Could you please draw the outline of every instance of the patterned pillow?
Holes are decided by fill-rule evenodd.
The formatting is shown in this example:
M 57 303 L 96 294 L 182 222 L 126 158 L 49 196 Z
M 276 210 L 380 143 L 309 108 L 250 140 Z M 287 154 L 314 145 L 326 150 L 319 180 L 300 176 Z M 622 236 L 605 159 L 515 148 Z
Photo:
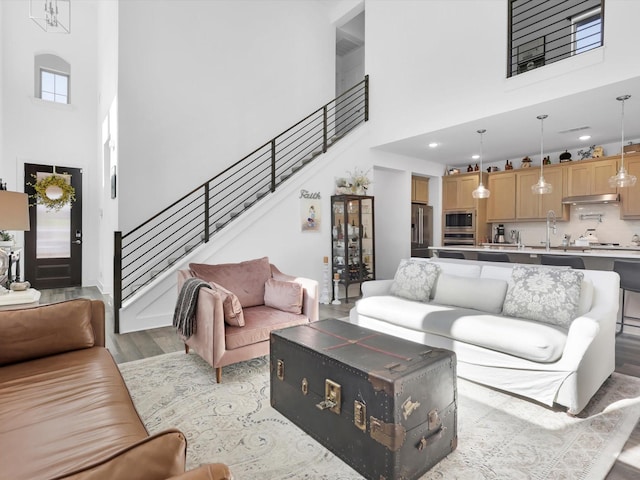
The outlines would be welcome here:
M 578 315 L 578 311 L 583 273 L 572 269 L 560 269 L 551 267 L 525 266 L 514 266 L 503 306 L 503 314 L 511 316 L 533 320 L 562 327 L 568 329 L 571 323 Z
M 394 280 L 390 288 L 390 294 L 412 300 L 428 302 L 430 294 L 440 271 L 440 267 L 435 264 L 423 261 L 415 261 L 402 259 L 395 275 Z

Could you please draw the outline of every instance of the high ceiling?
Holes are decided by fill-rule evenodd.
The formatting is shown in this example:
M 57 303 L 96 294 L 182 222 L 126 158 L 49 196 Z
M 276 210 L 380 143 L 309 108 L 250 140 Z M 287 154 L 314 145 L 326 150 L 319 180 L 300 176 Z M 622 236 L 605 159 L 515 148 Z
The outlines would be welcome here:
M 480 154 L 480 136 L 477 129 L 487 129 L 484 138 L 484 163 L 518 159 L 528 155 L 538 159 L 540 154 L 540 121 L 535 117 L 546 113 L 548 117 L 544 122 L 544 147 L 545 155 L 549 152 L 561 152 L 568 149 L 576 159 L 576 151 L 592 145 L 621 144 L 621 102 L 615 100 L 617 96 L 628 94 L 633 96 L 625 103 L 625 145 L 629 140 L 640 141 L 640 77 L 624 81 L 540 104 L 484 118 L 437 131 L 430 132 L 379 146 L 380 149 L 452 166 L 466 166 L 477 161 L 471 159 L 472 154 Z M 605 149 L 605 155 L 614 155 L 620 153 L 620 147 Z M 591 135 L 590 140 L 582 141 L 577 138 L 586 134 Z M 438 148 L 428 148 L 430 142 L 438 142 Z M 556 155 L 550 159 L 556 164 L 558 159 Z

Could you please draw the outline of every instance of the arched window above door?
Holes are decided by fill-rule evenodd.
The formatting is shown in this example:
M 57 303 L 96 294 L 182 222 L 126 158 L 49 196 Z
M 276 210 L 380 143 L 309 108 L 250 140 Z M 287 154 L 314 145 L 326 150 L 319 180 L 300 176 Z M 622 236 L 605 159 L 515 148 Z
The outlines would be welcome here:
M 57 103 L 70 104 L 70 64 L 60 57 L 52 54 L 40 54 L 34 56 L 34 96 L 43 100 Z

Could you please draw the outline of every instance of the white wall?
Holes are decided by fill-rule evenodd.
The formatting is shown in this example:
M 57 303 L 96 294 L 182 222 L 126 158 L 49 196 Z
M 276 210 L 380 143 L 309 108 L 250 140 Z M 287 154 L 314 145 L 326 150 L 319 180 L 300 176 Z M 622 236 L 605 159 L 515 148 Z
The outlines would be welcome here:
M 119 2 L 118 118 L 120 135 L 118 145 L 119 179 L 119 225 L 125 232 L 266 142 L 334 97 L 335 73 L 335 28 L 329 21 L 327 3 L 314 1 L 292 2 L 284 0 L 254 1 L 219 0 L 214 2 L 165 0 L 150 2 Z
M 98 220 L 98 269 L 96 283 L 103 293 L 110 295 L 113 291 L 113 259 L 114 231 L 118 230 L 118 204 L 117 199 L 111 198 L 111 175 L 115 168 L 117 174 L 118 156 L 118 124 L 117 103 L 118 69 L 118 2 L 110 1 L 100 1 L 98 6 L 97 51 L 97 84 L 99 101 L 96 124 L 100 129 L 99 141 L 96 146 L 99 161 L 97 166 L 99 181 L 95 191 L 99 201 Z M 116 194 L 119 187 L 116 182 Z
M 96 2 L 74 2 L 72 33 L 68 35 L 46 33 L 28 18 L 28 5 L 21 1 L 2 1 L 0 8 L 2 13 L 0 34 L 2 50 L 2 63 L 1 104 L 3 121 L 0 148 L 0 177 L 6 180 L 9 190 L 24 191 L 24 163 L 32 163 L 78 167 L 83 169 L 83 285 L 95 284 L 97 268 L 97 198 L 92 193 L 97 181 L 96 160 L 96 147 L 98 136 L 96 126 L 97 104 L 96 72 Z M 71 64 L 70 105 L 55 104 L 34 98 L 34 55 L 49 52 L 62 58 Z M 21 233 L 16 240 L 22 243 Z
M 507 23 L 507 2 L 492 0 L 439 0 L 421 1 L 399 0 L 374 0 L 366 2 L 366 66 L 372 82 L 372 106 L 375 144 L 380 144 L 554 99 L 640 75 L 640 63 L 628 61 L 637 56 L 637 43 L 632 39 L 640 12 L 640 2 L 629 0 L 607 0 L 605 16 L 605 47 L 531 72 L 525 76 L 506 79 Z

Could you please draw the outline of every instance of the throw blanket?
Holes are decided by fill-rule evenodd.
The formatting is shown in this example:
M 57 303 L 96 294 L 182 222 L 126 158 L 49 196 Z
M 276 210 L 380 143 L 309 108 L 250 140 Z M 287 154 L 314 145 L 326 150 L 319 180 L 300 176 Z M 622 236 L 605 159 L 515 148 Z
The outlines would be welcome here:
M 211 288 L 210 284 L 198 278 L 188 278 L 184 283 L 179 294 L 173 318 L 173 326 L 177 328 L 181 335 L 186 339 L 196 333 L 195 311 L 197 304 L 197 300 L 200 288 Z

